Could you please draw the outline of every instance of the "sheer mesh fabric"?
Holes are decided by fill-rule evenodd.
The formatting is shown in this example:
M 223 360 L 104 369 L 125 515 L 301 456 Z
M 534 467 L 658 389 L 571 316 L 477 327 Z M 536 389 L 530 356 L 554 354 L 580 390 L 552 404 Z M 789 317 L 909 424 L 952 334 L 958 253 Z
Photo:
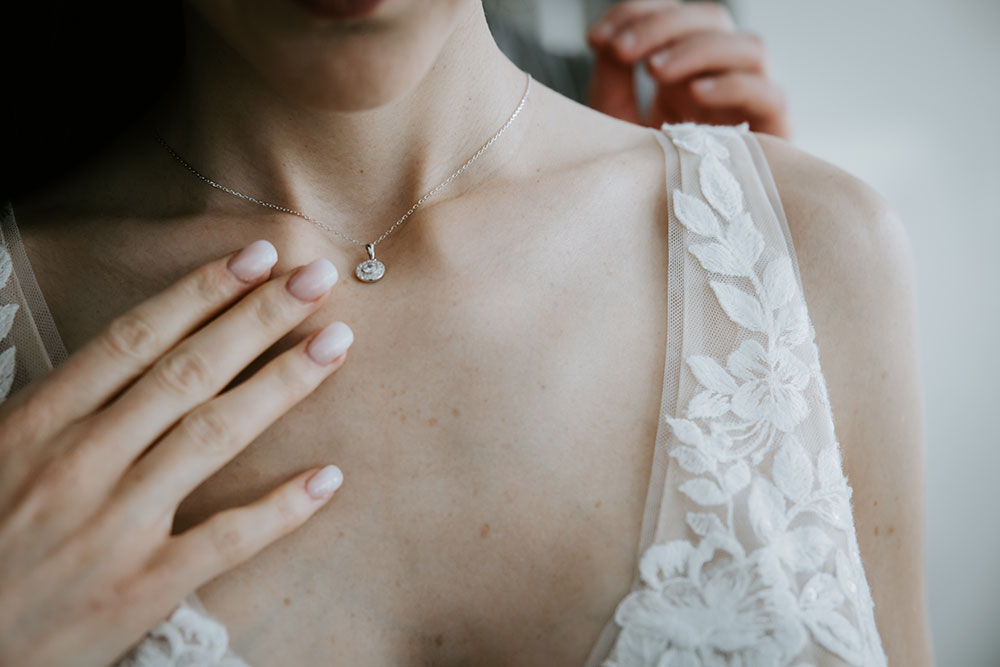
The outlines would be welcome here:
M 620 602 L 583 667 L 791 666 L 886 665 L 856 539 L 847 483 L 787 223 L 763 151 L 745 125 L 733 128 L 680 124 L 650 130 L 664 151 L 669 211 L 667 346 L 661 410 L 631 592 Z M 50 370 L 67 356 L 20 243 L 12 210 L 3 206 L 0 259 L 0 400 Z M 209 616 L 193 594 L 116 665 L 123 667 L 242 667 L 246 664 L 229 650 L 225 628 Z

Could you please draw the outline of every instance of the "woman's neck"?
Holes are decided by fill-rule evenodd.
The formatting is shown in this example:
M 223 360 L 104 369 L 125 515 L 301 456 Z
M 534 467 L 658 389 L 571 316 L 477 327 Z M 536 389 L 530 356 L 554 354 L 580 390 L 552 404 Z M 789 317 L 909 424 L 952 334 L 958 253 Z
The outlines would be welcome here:
M 320 219 L 360 239 L 374 239 L 429 190 L 449 176 L 480 148 L 508 119 L 523 95 L 527 77 L 496 46 L 479 3 L 474 1 L 455 24 L 426 75 L 415 86 L 382 105 L 355 111 L 333 111 L 307 106 L 272 89 L 257 72 L 216 34 L 194 17 L 189 22 L 188 54 L 183 72 L 153 117 L 164 138 L 194 167 L 216 181 L 260 199 L 296 209 Z M 434 200 L 448 198 L 476 185 L 520 146 L 519 134 L 513 125 L 477 162 Z M 205 187 L 205 197 L 228 196 Z M 524 126 L 530 103 L 518 118 Z

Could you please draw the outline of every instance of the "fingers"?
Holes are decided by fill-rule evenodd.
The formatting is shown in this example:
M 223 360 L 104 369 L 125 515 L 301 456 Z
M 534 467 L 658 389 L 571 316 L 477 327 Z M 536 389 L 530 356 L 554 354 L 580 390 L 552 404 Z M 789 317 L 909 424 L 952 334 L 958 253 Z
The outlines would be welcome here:
M 119 392 L 179 341 L 268 277 L 278 257 L 274 246 L 265 240 L 258 240 L 241 250 L 197 268 L 166 289 L 113 320 L 98 336 L 88 342 L 36 386 L 25 399 L 40 407 L 35 412 L 45 415 L 43 422 L 32 427 L 37 437 L 43 439 L 70 421 L 91 413 Z
M 155 573 L 163 577 L 173 590 L 192 590 L 252 557 L 266 546 L 289 533 L 303 523 L 327 502 L 343 481 L 343 475 L 336 466 L 328 466 L 320 470 L 312 470 L 301 474 L 277 488 L 262 498 L 246 506 L 221 512 L 195 527 L 170 540 L 153 567 Z
M 614 117 L 631 122 L 638 123 L 640 119 L 634 74 L 632 65 L 624 65 L 605 51 L 596 52 L 594 65 L 587 91 L 587 103 L 591 108 Z
M 708 109 L 714 109 L 736 111 L 745 120 L 749 122 L 753 130 L 787 138 L 790 133 L 785 95 L 781 88 L 763 76 L 740 72 L 731 72 L 722 75 L 697 79 L 691 85 L 691 92 L 697 102 Z
M 693 2 L 684 4 L 668 3 L 657 6 L 643 5 L 626 9 L 627 2 L 620 6 L 629 16 L 629 20 L 616 25 L 616 31 L 612 37 L 602 43 L 597 43 L 594 49 L 610 49 L 621 62 L 632 64 L 648 56 L 653 52 L 681 38 L 694 33 L 706 31 L 732 32 L 735 26 L 726 8 L 715 2 Z
M 641 18 L 657 12 L 676 8 L 681 5 L 680 0 L 627 0 L 612 5 L 599 20 L 594 23 L 588 31 L 587 36 L 588 43 L 595 49 L 599 49 L 608 45 L 612 38 L 616 35 L 627 25 Z
M 117 400 L 95 416 L 90 439 L 98 445 L 106 469 L 119 474 L 152 442 L 193 408 L 218 393 L 245 367 L 292 328 L 316 310 L 337 279 L 336 268 L 327 259 L 319 259 L 290 273 L 265 283 L 171 350 Z
M 761 74 L 765 72 L 765 51 L 763 42 L 757 35 L 746 33 L 703 32 L 691 35 L 666 48 L 654 52 L 647 62 L 647 69 L 651 77 L 663 84 L 669 84 L 706 73 L 740 71 Z
M 341 366 L 354 337 L 350 328 L 342 322 L 335 322 L 277 357 L 244 382 L 190 412 L 145 456 L 141 458 L 123 479 L 115 501 L 132 520 L 145 523 L 168 508 L 172 510 L 195 488 L 239 453 L 272 423 L 310 393 L 326 378 Z

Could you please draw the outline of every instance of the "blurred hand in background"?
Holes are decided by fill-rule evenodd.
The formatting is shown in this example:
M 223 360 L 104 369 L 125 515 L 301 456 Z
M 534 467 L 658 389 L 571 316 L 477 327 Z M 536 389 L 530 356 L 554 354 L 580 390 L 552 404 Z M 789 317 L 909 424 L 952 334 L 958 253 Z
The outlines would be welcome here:
M 737 31 L 729 11 L 717 2 L 681 2 L 677 0 L 625 0 L 612 6 L 588 31 L 587 40 L 595 55 L 594 69 L 587 90 L 587 104 L 597 110 L 624 120 L 652 127 L 685 121 L 734 125 L 747 121 L 751 130 L 791 139 L 791 127 L 785 93 L 768 75 L 764 42 L 755 34 Z M 647 117 L 642 117 L 635 88 L 634 67 L 640 60 L 657 86 Z

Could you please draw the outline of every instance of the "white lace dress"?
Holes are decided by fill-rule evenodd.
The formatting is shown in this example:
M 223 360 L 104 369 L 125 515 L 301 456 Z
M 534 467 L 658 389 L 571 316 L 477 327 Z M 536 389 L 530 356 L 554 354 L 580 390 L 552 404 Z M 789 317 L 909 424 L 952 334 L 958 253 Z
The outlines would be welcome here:
M 829 402 L 786 220 L 761 147 L 745 125 L 736 128 L 681 124 L 649 130 L 664 150 L 669 198 L 668 343 L 661 411 L 632 590 L 618 605 L 583 667 L 695 667 L 886 665 L 856 538 L 848 483 L 844 475 Z M 8 205 L 0 218 L 0 400 L 60 363 L 67 355 L 34 278 Z M 229 648 L 225 628 L 209 617 L 193 595 L 118 663 L 132 667 L 233 667 L 245 665 Z

